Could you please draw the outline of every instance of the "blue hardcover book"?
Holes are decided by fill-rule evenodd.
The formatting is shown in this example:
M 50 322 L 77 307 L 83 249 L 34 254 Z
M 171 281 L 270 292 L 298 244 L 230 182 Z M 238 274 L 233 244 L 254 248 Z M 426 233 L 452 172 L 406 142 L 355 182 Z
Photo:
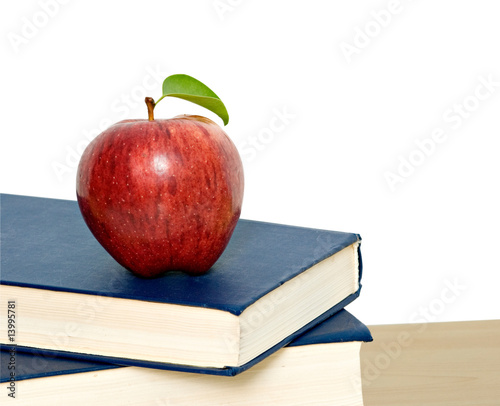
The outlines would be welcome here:
M 15 340 L 20 347 L 37 348 L 48 354 L 66 354 L 84 359 L 95 359 L 116 364 L 224 375 L 235 375 L 252 366 L 341 309 L 359 295 L 361 272 L 360 237 L 356 234 L 298 227 L 246 220 L 240 220 L 225 252 L 206 275 L 192 276 L 174 271 L 154 280 L 138 278 L 116 263 L 98 243 L 85 225 L 75 201 L 31 197 L 2 194 L 0 198 L 1 216 L 1 268 L 0 297 L 13 303 L 12 314 L 16 319 Z M 0 326 L 0 344 L 9 344 L 10 338 L 6 322 Z M 0 315 L 7 317 L 7 306 L 0 306 Z
M 2 349 L 0 386 L 2 394 L 16 398 L 16 405 L 107 405 L 195 405 L 200 406 L 241 405 L 299 405 L 322 404 L 345 406 L 362 405 L 361 380 L 359 355 L 361 343 L 373 340 L 366 326 L 345 310 L 342 310 L 246 372 L 233 377 L 217 376 L 133 367 L 119 367 L 115 365 L 58 357 L 50 357 L 31 350 L 25 353 L 14 349 Z

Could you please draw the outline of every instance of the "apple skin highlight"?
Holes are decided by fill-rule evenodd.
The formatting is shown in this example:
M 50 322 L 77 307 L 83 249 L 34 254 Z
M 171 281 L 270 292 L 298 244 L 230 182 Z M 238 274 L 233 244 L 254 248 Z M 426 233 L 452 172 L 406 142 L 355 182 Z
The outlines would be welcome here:
M 220 256 L 228 244 L 241 212 L 244 186 L 243 167 L 237 149 L 221 127 L 207 118 L 199 116 L 180 116 L 167 120 L 125 120 L 111 126 L 92 141 L 82 155 L 78 169 L 76 190 L 78 203 L 85 222 L 97 240 L 117 262 L 138 276 L 152 278 L 172 270 L 178 270 L 197 275 L 207 272 Z

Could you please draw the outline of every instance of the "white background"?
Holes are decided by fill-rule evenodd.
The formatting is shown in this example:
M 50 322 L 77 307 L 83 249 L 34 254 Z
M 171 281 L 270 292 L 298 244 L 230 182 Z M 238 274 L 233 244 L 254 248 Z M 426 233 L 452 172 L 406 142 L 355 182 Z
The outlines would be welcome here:
M 126 1 L 25 0 L 21 2 L 3 2 L 0 7 L 1 39 L 0 112 L 2 118 L 0 158 L 0 192 L 75 199 L 75 169 L 82 147 L 107 125 L 125 118 L 146 118 L 145 95 L 160 97 L 162 79 L 173 73 L 191 74 L 212 88 L 227 105 L 231 118 L 226 130 L 240 150 L 245 168 L 246 183 L 243 218 L 360 233 L 363 238 L 364 273 L 362 296 L 348 308 L 367 324 L 500 318 L 499 212 L 500 82 L 500 4 L 496 1 L 295 1 L 233 0 L 163 1 L 156 0 Z M 185 113 L 203 114 L 218 121 L 212 113 L 183 101 L 165 98 L 155 111 L 157 119 Z

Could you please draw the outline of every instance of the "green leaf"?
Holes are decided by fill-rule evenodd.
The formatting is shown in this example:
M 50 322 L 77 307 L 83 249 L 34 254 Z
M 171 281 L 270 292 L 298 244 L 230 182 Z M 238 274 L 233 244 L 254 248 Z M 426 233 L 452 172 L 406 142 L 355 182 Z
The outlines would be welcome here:
M 158 103 L 163 97 L 175 97 L 186 100 L 206 108 L 219 116 L 223 121 L 226 126 L 229 121 L 229 116 L 225 106 L 217 95 L 209 88 L 201 82 L 191 76 L 183 74 L 176 74 L 168 77 L 164 80 L 162 89 L 163 93 L 162 97 L 155 103 Z

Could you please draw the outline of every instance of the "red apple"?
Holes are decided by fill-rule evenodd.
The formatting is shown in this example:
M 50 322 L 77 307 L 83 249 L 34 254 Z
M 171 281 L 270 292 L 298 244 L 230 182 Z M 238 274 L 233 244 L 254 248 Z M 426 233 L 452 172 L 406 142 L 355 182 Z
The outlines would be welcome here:
M 111 126 L 92 141 L 82 155 L 77 174 L 77 199 L 83 218 L 94 236 L 116 261 L 137 275 L 144 277 L 154 277 L 171 270 L 180 270 L 192 274 L 202 274 L 208 271 L 226 248 L 240 215 L 244 186 L 242 162 L 235 146 L 223 130 L 213 121 L 201 116 L 179 116 L 172 119 L 153 120 L 151 113 L 149 120 L 125 120 Z

